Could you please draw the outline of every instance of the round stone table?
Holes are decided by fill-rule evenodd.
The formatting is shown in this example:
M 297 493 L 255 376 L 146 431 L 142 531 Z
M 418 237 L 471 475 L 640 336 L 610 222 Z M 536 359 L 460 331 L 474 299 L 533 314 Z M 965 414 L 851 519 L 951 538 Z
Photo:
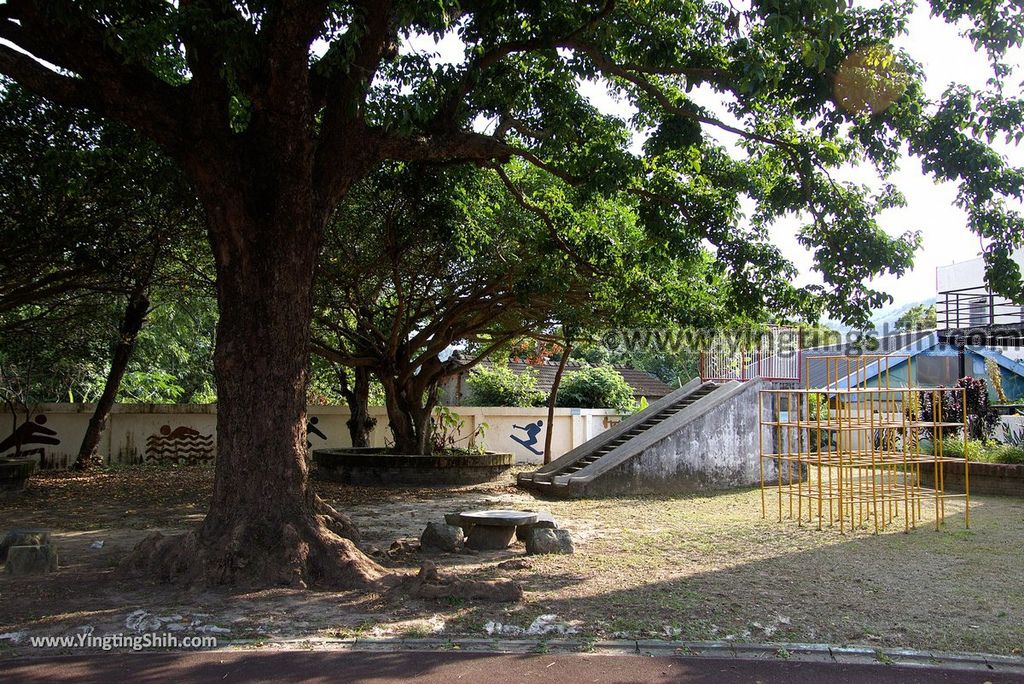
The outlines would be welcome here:
M 459 515 L 459 522 L 462 527 L 471 527 L 466 544 L 470 548 L 477 550 L 500 550 L 508 547 L 515 535 L 517 525 L 531 525 L 538 522 L 538 513 L 509 510 L 462 511 Z

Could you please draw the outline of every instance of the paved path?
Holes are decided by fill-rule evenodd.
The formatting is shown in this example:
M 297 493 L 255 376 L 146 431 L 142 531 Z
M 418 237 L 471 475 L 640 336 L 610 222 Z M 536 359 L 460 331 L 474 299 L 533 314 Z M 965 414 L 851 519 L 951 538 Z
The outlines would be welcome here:
M 467 682 L 533 683 L 632 682 L 748 682 L 798 684 L 845 683 L 990 683 L 1024 682 L 1024 676 L 988 671 L 971 671 L 936 668 L 916 668 L 880 665 L 656 656 L 493 654 L 446 652 L 370 652 L 274 651 L 261 650 L 176 653 L 99 654 L 0 661 L 0 682 L 48 682 L 70 680 L 78 682 L 232 682 L 315 681 L 383 683 L 409 681 L 438 683 Z

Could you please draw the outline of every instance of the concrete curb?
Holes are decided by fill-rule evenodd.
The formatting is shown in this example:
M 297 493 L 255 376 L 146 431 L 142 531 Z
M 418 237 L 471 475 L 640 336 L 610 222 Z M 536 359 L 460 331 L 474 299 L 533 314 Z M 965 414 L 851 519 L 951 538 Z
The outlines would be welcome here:
M 227 643 L 226 648 L 314 649 L 364 651 L 427 651 L 448 650 L 464 652 L 501 654 L 576 653 L 596 655 L 628 655 L 701 657 L 711 659 L 777 660 L 846 664 L 896 665 L 910 667 L 940 667 L 958 670 L 1024 674 L 1024 658 L 980 653 L 958 653 L 930 651 L 805 643 L 739 644 L 726 641 L 710 641 L 622 640 L 590 641 L 569 639 L 529 640 L 471 638 L 373 639 L 316 639 L 302 638 L 290 640 L 240 640 Z

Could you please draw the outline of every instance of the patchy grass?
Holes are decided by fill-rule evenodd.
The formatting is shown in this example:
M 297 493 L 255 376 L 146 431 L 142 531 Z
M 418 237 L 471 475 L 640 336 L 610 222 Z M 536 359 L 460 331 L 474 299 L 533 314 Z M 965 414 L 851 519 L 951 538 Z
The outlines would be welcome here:
M 54 529 L 63 562 L 59 573 L 39 578 L 0 577 L 0 632 L 70 633 L 89 624 L 97 633 L 125 631 L 125 616 L 138 608 L 160 615 L 178 614 L 232 630 L 229 637 L 260 640 L 301 637 L 487 637 L 486 625 L 493 622 L 525 628 L 540 615 L 553 614 L 573 628 L 583 645 L 605 638 L 649 638 L 767 643 L 806 641 L 866 645 L 874 649 L 897 647 L 1018 654 L 1024 643 L 1024 500 L 995 497 L 973 497 L 970 530 L 963 529 L 962 503 L 947 504 L 947 523 L 940 531 L 925 525 L 905 535 L 901 527 L 876 536 L 865 529 L 846 534 L 760 518 L 760 492 L 748 490 L 701 496 L 544 502 L 516 489 L 510 479 L 478 487 L 398 489 L 357 488 L 318 482 L 320 494 L 355 518 L 368 545 L 386 549 L 396 538 L 416 537 L 426 523 L 452 510 L 495 506 L 549 510 L 576 539 L 576 555 L 531 557 L 527 569 L 500 570 L 497 563 L 523 554 L 522 545 L 500 552 L 476 554 L 411 554 L 389 563 L 399 572 L 412 572 L 427 556 L 444 568 L 478 579 L 509 577 L 523 584 L 527 600 L 517 605 L 413 600 L 404 595 L 343 592 L 192 590 L 147 582 L 128 584 L 114 572 L 118 559 L 150 529 L 180 530 L 200 520 L 210 492 L 212 472 L 205 468 L 133 468 L 87 475 L 45 474 L 34 478 L 25 497 L 0 503 L 3 526 L 42 526 Z M 0 639 L 0 658 L 23 651 Z M 100 550 L 89 546 L 98 539 L 106 542 Z

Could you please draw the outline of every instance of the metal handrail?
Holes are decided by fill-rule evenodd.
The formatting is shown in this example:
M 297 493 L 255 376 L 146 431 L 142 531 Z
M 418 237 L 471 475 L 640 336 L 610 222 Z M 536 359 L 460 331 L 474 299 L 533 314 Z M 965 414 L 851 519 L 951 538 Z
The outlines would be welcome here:
M 938 293 L 936 312 L 937 321 L 940 328 L 955 329 L 990 326 L 1019 324 L 1024 322 L 1024 307 L 992 292 L 990 288 L 983 286 L 942 291 Z

